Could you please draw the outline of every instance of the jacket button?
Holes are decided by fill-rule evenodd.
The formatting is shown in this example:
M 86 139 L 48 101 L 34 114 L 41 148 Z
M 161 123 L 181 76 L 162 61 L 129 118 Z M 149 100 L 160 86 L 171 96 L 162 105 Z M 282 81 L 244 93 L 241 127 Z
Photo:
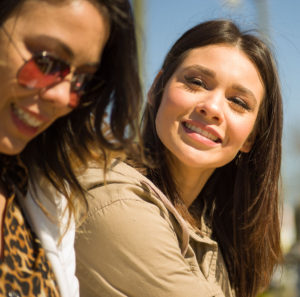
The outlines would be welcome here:
M 9 291 L 7 296 L 10 297 L 20 297 L 20 294 L 18 292 L 14 291 Z

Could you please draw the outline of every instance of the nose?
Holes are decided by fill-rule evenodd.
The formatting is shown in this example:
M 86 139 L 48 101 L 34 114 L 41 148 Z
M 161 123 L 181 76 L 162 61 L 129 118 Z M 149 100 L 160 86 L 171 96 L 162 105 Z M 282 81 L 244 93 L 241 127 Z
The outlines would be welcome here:
M 223 121 L 224 117 L 224 104 L 223 104 L 225 96 L 220 92 L 214 92 L 212 91 L 207 94 L 205 98 L 201 98 L 201 101 L 198 102 L 196 107 L 196 111 L 203 116 L 206 120 L 211 122 L 214 123 L 220 123 Z
M 68 80 L 64 80 L 60 82 L 47 88 L 42 89 L 39 94 L 41 100 L 46 101 L 50 103 L 57 108 L 63 108 L 70 107 L 71 105 L 72 97 L 70 92 L 71 86 L 70 81 Z

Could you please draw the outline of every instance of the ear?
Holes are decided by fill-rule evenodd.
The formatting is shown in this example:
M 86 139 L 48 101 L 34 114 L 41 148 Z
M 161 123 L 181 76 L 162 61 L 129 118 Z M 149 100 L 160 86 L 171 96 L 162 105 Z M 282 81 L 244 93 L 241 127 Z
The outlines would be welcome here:
M 154 103 L 153 101 L 155 96 L 154 96 L 153 92 L 156 85 L 160 77 L 163 72 L 161 69 L 156 76 L 147 94 L 147 102 L 151 105 L 155 104 Z
M 247 139 L 242 146 L 240 150 L 241 152 L 245 153 L 249 153 L 252 148 L 253 145 L 255 140 L 255 133 L 251 132 L 251 134 L 249 135 Z

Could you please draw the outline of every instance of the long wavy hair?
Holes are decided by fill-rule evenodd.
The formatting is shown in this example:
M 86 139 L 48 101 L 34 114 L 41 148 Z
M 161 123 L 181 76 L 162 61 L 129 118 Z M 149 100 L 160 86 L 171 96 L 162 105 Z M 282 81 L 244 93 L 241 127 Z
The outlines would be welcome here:
M 74 167 L 78 165 L 78 162 L 74 163 L 74 158 L 84 165 L 92 155 L 90 147 L 99 148 L 102 158 L 106 161 L 107 151 L 115 150 L 130 151 L 132 147 L 132 142 L 137 135 L 139 114 L 142 98 L 142 94 L 138 71 L 137 53 L 134 20 L 131 6 L 129 0 L 89 0 L 100 10 L 105 9 L 108 13 L 110 21 L 110 36 L 102 54 L 101 63 L 93 79 L 87 88 L 88 92 L 83 96 L 78 107 L 69 114 L 57 120 L 45 131 L 32 140 L 21 154 L 21 158 L 28 169 L 29 175 L 33 175 L 36 169 L 48 179 L 56 189 L 65 194 L 68 200 L 69 211 L 74 214 L 74 204 L 69 191 L 79 193 L 77 203 L 87 206 L 84 190 L 77 180 Z M 0 25 L 27 0 L 12 0 L 8 1 L 0 0 Z M 60 5 L 64 2 L 74 0 L 41 0 L 53 2 L 53 5 Z
M 280 234 L 280 218 L 279 187 L 281 156 L 282 118 L 282 99 L 276 65 L 269 48 L 257 35 L 249 31 L 243 32 L 232 22 L 228 20 L 214 20 L 197 25 L 182 35 L 169 51 L 162 66 L 162 71 L 155 81 L 149 93 L 151 104 L 147 104 L 142 123 L 142 136 L 145 147 L 145 153 L 155 166 L 146 168 L 148 177 L 164 192 L 183 216 L 193 224 L 197 225 L 201 217 L 208 219 L 212 226 L 213 236 L 217 241 L 224 257 L 232 286 L 239 297 L 252 297 L 268 285 L 275 266 L 281 261 Z M 187 209 L 181 199 L 169 166 L 169 153 L 158 137 L 155 126 L 155 121 L 165 87 L 170 78 L 188 54 L 191 49 L 218 44 L 227 44 L 238 48 L 244 52 L 257 68 L 264 84 L 265 94 L 257 118 L 254 130 L 255 140 L 250 153 L 239 153 L 234 160 L 222 167 L 216 169 L 191 207 Z

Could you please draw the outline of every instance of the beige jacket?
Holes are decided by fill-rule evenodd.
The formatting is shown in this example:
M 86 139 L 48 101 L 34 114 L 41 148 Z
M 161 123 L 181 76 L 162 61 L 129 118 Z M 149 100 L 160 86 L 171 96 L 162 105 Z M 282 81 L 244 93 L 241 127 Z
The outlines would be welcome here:
M 76 235 L 75 243 L 77 262 L 77 275 L 79 279 L 81 297 L 122 297 L 126 296 L 135 297 L 233 297 L 234 293 L 231 289 L 223 259 L 216 242 L 209 238 L 208 233 L 204 236 L 185 222 L 167 198 L 146 178 L 131 167 L 119 161 L 115 161 L 106 177 L 106 186 L 103 185 L 103 173 L 101 169 L 91 168 L 81 177 L 81 181 L 90 189 L 89 205 L 90 209 L 87 219 Z

